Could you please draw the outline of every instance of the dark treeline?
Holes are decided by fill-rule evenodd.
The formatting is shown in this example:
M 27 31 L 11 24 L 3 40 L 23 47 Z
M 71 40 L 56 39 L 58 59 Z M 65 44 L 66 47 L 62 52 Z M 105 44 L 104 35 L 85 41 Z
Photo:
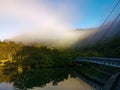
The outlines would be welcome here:
M 86 48 L 78 49 L 75 51 L 79 51 L 79 56 L 84 57 L 99 57 L 114 58 L 120 58 L 120 36 L 118 37 L 116 37 L 110 40 L 106 41 L 103 43 L 104 42 L 99 42 L 98 44 L 91 46 L 90 46 Z
M 11 41 L 7 42 L 0 42 L 0 61 L 8 60 L 7 61 L 5 64 L 8 66 L 11 66 L 13 68 L 23 67 L 24 65 L 24 69 L 46 67 L 52 67 L 71 66 L 74 59 L 78 57 L 106 57 L 119 58 L 120 56 L 120 41 L 119 43 L 120 37 L 118 37 L 113 39 L 112 40 L 105 43 L 99 44 L 96 45 L 88 48 L 76 49 L 67 49 L 61 50 L 53 48 L 50 48 L 46 46 L 42 45 L 34 45 L 28 46 L 24 45 L 21 43 L 16 43 Z
M 24 68 L 35 68 L 44 67 L 48 67 L 63 66 L 68 66 L 72 64 L 72 56 L 71 58 L 70 54 L 67 53 L 56 49 L 52 49 L 48 48 L 45 46 L 38 47 L 30 46 L 23 46 L 22 48 L 13 55 L 13 62 L 15 62 L 15 65 L 20 66 L 24 66 Z
M 0 61 L 8 60 L 7 61 L 5 64 L 9 69 L 9 66 L 11 66 L 10 68 L 16 68 L 21 67 L 25 69 L 35 68 L 44 67 L 53 67 L 60 66 L 58 67 L 65 66 L 70 66 L 72 64 L 73 56 L 74 55 L 72 55 L 66 51 L 58 50 L 53 48 L 49 48 L 45 46 L 41 45 L 40 46 L 39 48 L 37 45 L 37 47 L 33 45 L 31 46 L 27 46 L 20 43 L 11 42 L 11 41 L 9 42 L 0 42 Z

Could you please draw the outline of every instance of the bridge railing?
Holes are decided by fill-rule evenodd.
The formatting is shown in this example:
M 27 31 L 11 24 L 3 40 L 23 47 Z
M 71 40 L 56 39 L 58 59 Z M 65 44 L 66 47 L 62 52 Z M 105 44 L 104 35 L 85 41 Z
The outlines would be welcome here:
M 75 60 L 74 61 L 74 62 L 78 61 L 76 62 L 88 62 L 92 63 L 101 64 L 108 65 L 109 66 L 120 67 L 120 58 L 102 58 L 92 57 L 89 57 L 85 58 L 78 58 Z

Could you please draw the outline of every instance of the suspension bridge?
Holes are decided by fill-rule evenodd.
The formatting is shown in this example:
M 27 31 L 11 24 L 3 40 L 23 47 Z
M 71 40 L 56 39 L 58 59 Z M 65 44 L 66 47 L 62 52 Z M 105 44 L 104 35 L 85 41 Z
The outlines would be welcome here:
M 98 64 L 110 66 L 116 67 L 120 68 L 120 58 L 101 58 L 93 57 L 90 57 L 86 58 L 78 58 L 74 60 L 74 63 L 86 62 Z

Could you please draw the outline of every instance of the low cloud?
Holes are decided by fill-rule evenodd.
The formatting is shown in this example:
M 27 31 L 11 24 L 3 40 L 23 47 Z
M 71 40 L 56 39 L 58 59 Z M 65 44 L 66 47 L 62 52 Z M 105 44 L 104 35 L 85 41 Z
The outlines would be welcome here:
M 74 3 L 67 2 L 70 0 L 65 0 L 64 2 L 58 3 L 57 4 L 48 2 L 48 0 L 0 0 L 0 25 L 4 28 L 2 29 L 6 31 L 0 31 L 5 34 L 0 34 L 4 37 L 6 37 L 15 41 L 27 43 L 48 43 L 53 46 L 64 46 L 69 47 L 76 44 L 77 43 L 83 44 L 83 40 L 86 44 L 92 35 L 96 32 L 97 28 L 96 28 L 92 30 L 73 30 L 72 24 L 77 21 L 79 21 L 81 17 L 79 15 L 79 20 L 75 8 Z M 103 34 L 101 34 L 99 33 L 97 37 L 94 38 L 99 38 L 98 36 Z M 103 32 L 104 29 L 105 32 L 105 28 L 101 31 Z
M 76 21 L 79 20 L 76 16 L 74 5 L 74 4 L 67 1 L 67 0 L 58 4 L 55 6 L 54 6 L 55 4 L 52 5 L 52 2 L 51 4 L 47 2 L 45 1 L 47 0 L 3 0 L 1 1 L 0 2 L 0 19 L 1 19 L 5 22 L 3 23 L 6 27 L 7 25 L 5 24 L 9 24 L 9 32 L 7 29 L 6 33 L 12 40 L 26 43 L 37 42 L 39 43 L 44 42 L 55 43 L 53 44 L 57 45 L 64 42 L 69 41 L 71 45 L 76 41 L 79 36 L 78 34 L 71 31 L 72 29 L 71 25 Z M 9 34 L 7 34 L 11 32 L 13 33 Z M 80 16 L 79 17 L 80 19 Z M 15 27 L 17 28 L 14 28 Z
M 47 0 L 1 0 L 0 3 L 0 19 L 4 20 L 3 21 L 3 24 L 7 26 L 6 24 L 7 24 L 11 25 L 7 27 L 9 27 L 9 31 L 5 31 L 8 32 L 13 32 L 14 27 L 16 27 L 14 31 L 18 31 L 20 35 L 21 34 L 26 34 L 30 35 L 32 34 L 34 35 L 39 33 L 39 36 L 42 37 L 47 37 L 52 38 L 58 36 L 58 37 L 63 36 L 61 35 L 65 33 L 72 28 L 70 24 L 76 20 L 73 7 L 70 3 L 64 2 L 63 2 L 58 5 L 57 4 L 57 8 L 52 7 L 52 5 L 50 5 L 46 2 L 45 1 Z

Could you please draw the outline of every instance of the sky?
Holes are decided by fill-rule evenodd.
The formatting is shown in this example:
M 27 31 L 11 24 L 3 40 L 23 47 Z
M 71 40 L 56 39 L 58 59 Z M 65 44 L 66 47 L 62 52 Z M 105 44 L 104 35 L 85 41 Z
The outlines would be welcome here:
M 17 36 L 21 34 L 27 33 L 31 35 L 34 33 L 34 35 L 38 34 L 43 37 L 40 38 L 47 38 L 44 36 L 48 36 L 53 38 L 58 37 L 70 30 L 79 29 L 93 28 L 97 27 L 103 23 L 103 21 L 115 4 L 117 0 L 0 0 L 0 40 L 12 38 Z

